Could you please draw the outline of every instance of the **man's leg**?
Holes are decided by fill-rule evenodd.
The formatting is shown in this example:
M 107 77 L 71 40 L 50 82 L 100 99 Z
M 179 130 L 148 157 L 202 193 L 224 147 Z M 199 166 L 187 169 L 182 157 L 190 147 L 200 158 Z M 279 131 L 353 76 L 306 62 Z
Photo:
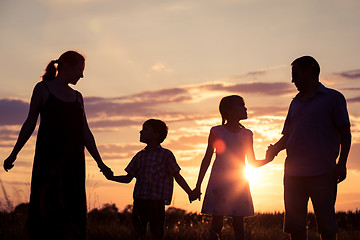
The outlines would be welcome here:
M 307 177 L 289 176 L 284 176 L 284 196 L 285 210 L 284 231 L 290 234 L 292 240 L 307 240 L 307 208 L 309 196 L 308 192 L 307 183 Z
M 337 192 L 337 186 L 336 179 L 334 171 L 330 171 L 322 175 L 313 177 L 313 180 L 311 186 L 311 197 L 317 222 L 320 235 L 322 240 L 336 240 L 336 233 L 338 232 L 338 228 L 336 220 L 335 209 L 335 204 Z

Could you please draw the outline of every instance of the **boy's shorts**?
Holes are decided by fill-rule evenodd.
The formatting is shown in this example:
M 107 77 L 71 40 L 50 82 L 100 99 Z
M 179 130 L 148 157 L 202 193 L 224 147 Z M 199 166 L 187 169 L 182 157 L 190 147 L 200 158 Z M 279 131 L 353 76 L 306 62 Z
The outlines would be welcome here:
M 319 233 L 337 233 L 338 229 L 335 212 L 335 204 L 337 192 L 337 186 L 335 174 L 333 170 L 318 176 L 284 176 L 284 195 L 285 211 L 284 232 L 291 233 L 302 233 L 306 232 L 307 222 L 307 207 L 309 198 L 311 198 L 317 222 Z
M 163 239 L 164 235 L 165 210 L 165 202 L 161 200 L 150 200 L 134 199 L 134 203 L 133 207 L 132 218 L 133 226 L 137 234 L 141 239 L 145 239 L 147 227 L 148 222 L 149 223 L 151 234 L 154 239 Z

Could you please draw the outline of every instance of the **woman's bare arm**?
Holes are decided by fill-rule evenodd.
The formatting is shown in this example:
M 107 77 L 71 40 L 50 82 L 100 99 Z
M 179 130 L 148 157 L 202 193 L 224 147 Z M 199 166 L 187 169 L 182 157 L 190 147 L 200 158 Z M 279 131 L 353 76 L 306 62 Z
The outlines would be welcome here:
M 26 143 L 32 134 L 36 126 L 41 107 L 45 101 L 48 96 L 48 94 L 41 83 L 38 83 L 34 88 L 30 103 L 29 113 L 24 123 L 21 128 L 17 141 L 11 153 L 8 158 L 4 162 L 4 169 L 7 171 L 11 169 L 14 165 L 13 164 L 16 159 L 18 154 Z

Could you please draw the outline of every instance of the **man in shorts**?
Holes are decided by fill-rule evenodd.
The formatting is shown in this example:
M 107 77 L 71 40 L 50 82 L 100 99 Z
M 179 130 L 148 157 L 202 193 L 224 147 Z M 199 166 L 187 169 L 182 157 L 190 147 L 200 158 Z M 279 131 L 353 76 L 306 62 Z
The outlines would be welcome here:
M 307 240 L 306 224 L 308 200 L 312 201 L 319 231 L 323 240 L 335 240 L 338 230 L 335 214 L 335 204 L 337 192 L 337 184 L 346 179 L 346 164 L 351 143 L 350 123 L 344 96 L 340 92 L 325 87 L 319 80 L 320 67 L 316 60 L 309 56 L 304 56 L 292 61 L 292 81 L 299 92 L 292 101 L 284 125 L 282 138 L 274 145 L 269 146 L 269 150 L 275 157 L 281 150 L 286 149 L 287 155 L 285 162 L 284 187 L 285 218 L 284 231 L 290 234 L 292 240 Z

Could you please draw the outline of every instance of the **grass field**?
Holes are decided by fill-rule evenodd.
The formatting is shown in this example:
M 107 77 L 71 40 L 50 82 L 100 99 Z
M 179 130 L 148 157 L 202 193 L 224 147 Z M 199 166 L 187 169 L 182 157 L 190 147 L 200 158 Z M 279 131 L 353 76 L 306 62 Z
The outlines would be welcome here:
M 88 240 L 130 240 L 135 239 L 132 231 L 131 220 L 131 206 L 129 205 L 120 212 L 115 205 L 106 204 L 100 209 L 94 209 L 88 213 Z M 207 239 L 208 230 L 210 225 L 211 218 L 197 213 L 186 212 L 185 210 L 169 207 L 166 212 L 165 239 L 184 240 L 196 240 Z M 248 240 L 282 240 L 289 239 L 288 235 L 282 232 L 283 217 L 283 213 L 277 212 L 272 213 L 258 213 L 253 217 L 247 218 L 245 222 L 246 234 Z M 20 204 L 12 212 L 4 211 L 0 211 L 0 240 L 20 240 L 27 239 L 26 234 L 27 204 Z M 338 236 L 338 240 L 360 240 L 360 211 L 354 212 L 337 212 L 337 218 L 340 230 Z M 309 240 L 319 240 L 314 214 L 309 214 L 308 223 L 308 230 Z M 231 219 L 225 219 L 224 227 L 222 233 L 222 240 L 228 240 L 233 239 L 233 233 L 231 227 Z

